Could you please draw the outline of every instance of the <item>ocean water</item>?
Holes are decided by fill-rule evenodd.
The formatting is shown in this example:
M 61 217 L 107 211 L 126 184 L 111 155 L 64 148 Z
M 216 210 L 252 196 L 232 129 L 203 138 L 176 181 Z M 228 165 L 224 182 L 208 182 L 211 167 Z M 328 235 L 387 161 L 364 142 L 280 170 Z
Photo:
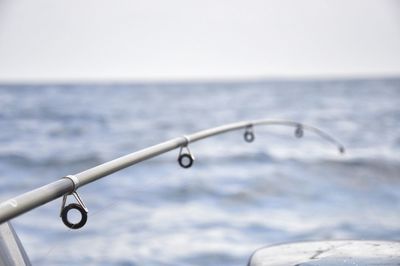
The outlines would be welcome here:
M 263 246 L 293 241 L 335 239 L 375 239 L 400 240 L 400 79 L 320 81 L 269 81 L 265 82 L 107 85 L 42 85 L 0 86 L 0 199 L 4 200 L 38 187 L 69 174 L 73 174 L 115 158 L 181 135 L 236 121 L 262 118 L 295 120 L 322 128 L 345 144 L 347 151 L 343 156 L 329 143 L 307 131 L 302 139 L 294 138 L 293 129 L 285 127 L 255 127 L 256 141 L 250 144 L 243 141 L 243 131 L 232 132 L 194 143 L 190 147 L 197 159 L 191 169 L 181 169 L 177 163 L 177 150 L 133 166 L 79 189 L 79 193 L 89 209 L 89 221 L 83 229 L 75 230 L 66 229 L 59 217 L 60 199 L 11 220 L 34 265 L 245 265 L 253 251 Z

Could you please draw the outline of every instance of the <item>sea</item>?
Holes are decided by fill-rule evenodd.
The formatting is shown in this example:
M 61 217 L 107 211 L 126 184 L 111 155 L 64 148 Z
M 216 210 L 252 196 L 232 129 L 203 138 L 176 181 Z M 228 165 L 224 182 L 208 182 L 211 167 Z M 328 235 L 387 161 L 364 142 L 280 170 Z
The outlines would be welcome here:
M 246 265 L 252 253 L 261 247 L 290 242 L 339 239 L 400 240 L 400 78 L 385 79 L 329 80 L 281 80 L 226 82 L 67 84 L 0 85 L 0 201 L 6 200 L 71 174 L 75 174 L 108 161 L 176 137 L 233 122 L 258 119 L 289 120 L 305 123 L 326 131 L 345 145 L 346 153 L 340 155 L 335 146 L 311 132 L 305 130 L 303 138 L 295 138 L 293 127 L 277 126 L 255 126 L 255 142 L 248 143 L 243 140 L 243 129 L 230 132 L 189 144 L 196 161 L 190 169 L 181 168 L 177 162 L 178 150 L 174 150 L 125 169 L 78 189 L 79 194 L 89 210 L 88 223 L 78 231 L 67 228 L 60 219 L 61 198 L 11 220 L 33 265 L 144 265 L 155 266 Z

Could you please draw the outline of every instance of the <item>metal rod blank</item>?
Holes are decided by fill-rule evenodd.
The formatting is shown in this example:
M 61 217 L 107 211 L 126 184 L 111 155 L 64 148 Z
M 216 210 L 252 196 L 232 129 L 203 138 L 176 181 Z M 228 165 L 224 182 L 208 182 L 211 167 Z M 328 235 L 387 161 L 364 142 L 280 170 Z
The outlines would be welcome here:
M 317 128 L 305 125 L 300 123 L 289 121 L 253 120 L 229 124 L 201 131 L 181 137 L 175 138 L 170 140 L 138 151 L 121 157 L 89 169 L 80 173 L 74 175 L 79 182 L 74 182 L 68 178 L 63 178 L 4 202 L 0 203 L 0 223 L 5 222 L 15 217 L 74 191 L 79 187 L 87 184 L 125 168 L 140 162 L 154 157 L 180 147 L 186 146 L 190 143 L 197 141 L 216 135 L 236 130 L 258 125 L 277 125 L 290 126 L 296 128 L 299 126 L 306 130 L 312 131 L 327 140 L 337 145 L 340 152 L 344 151 L 344 146 L 328 134 Z

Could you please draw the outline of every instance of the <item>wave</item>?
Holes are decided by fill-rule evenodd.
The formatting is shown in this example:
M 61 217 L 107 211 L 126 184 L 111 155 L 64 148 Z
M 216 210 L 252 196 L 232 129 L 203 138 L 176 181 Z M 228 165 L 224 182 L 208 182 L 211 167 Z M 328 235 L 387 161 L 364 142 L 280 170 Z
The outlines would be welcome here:
M 0 155 L 0 162 L 7 164 L 12 165 L 19 167 L 29 168 L 32 167 L 56 167 L 60 166 L 83 165 L 90 165 L 94 166 L 101 163 L 103 161 L 101 157 L 94 154 L 82 155 L 78 157 L 68 157 L 68 158 L 61 156 L 54 156 L 42 158 L 38 157 L 33 158 L 29 156 L 25 155 L 17 154 L 6 154 L 4 155 Z

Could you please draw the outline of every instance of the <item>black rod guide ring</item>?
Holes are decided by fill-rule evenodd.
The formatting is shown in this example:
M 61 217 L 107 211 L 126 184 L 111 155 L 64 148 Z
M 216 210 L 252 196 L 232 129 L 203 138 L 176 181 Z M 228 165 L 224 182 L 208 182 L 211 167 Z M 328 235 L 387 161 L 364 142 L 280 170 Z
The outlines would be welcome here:
M 296 128 L 294 134 L 295 132 L 295 137 L 300 138 L 302 138 L 304 135 L 304 131 L 302 125 L 299 124 Z
M 190 139 L 186 136 L 182 136 L 185 138 L 186 142 L 186 143 L 181 146 L 180 149 L 178 159 L 177 159 L 179 164 L 181 167 L 186 169 L 191 167 L 192 166 L 195 159 L 190 150 L 188 146 L 189 142 L 190 144 Z M 187 151 L 182 151 L 185 149 Z
M 244 140 L 249 143 L 253 142 L 255 139 L 255 135 L 253 131 L 253 127 L 254 126 L 250 125 L 246 127 L 244 135 Z
M 73 191 L 64 195 L 63 198 L 61 207 L 60 216 L 61 217 L 63 222 L 68 228 L 73 229 L 78 229 L 82 227 L 86 224 L 88 217 L 88 210 L 84 203 L 80 197 L 76 190 L 78 188 L 79 184 L 79 180 L 76 176 L 72 175 L 67 175 L 69 176 L 63 177 L 72 181 L 73 185 Z M 68 212 L 73 209 L 79 211 L 81 215 L 81 220 L 77 223 L 71 223 L 68 219 Z M 78 203 L 72 203 L 67 206 L 66 205 L 68 195 L 72 195 L 71 194 L 73 195 L 77 202 Z
M 179 165 L 183 168 L 190 168 L 192 165 L 194 161 L 194 159 L 192 155 L 188 153 L 184 153 L 179 155 L 178 160 Z M 189 160 L 186 162 L 184 161 Z
M 72 203 L 63 208 L 63 209 L 61 212 L 61 217 L 64 224 L 69 228 L 73 229 L 77 229 L 81 228 L 86 224 L 87 220 L 88 217 L 87 212 L 80 204 L 74 203 Z M 73 209 L 79 211 L 81 216 L 81 218 L 79 222 L 75 223 L 70 222 L 68 219 L 68 212 Z

